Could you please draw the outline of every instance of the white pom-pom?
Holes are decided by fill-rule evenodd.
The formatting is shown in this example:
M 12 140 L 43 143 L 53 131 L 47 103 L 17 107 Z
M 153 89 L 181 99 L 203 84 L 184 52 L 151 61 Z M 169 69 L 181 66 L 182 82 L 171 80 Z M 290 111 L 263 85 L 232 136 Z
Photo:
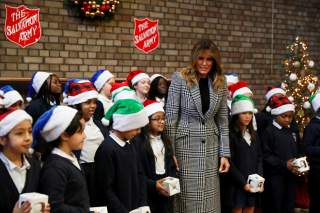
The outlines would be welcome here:
M 109 126 L 110 122 L 110 121 L 104 118 L 102 118 L 101 121 L 104 126 Z
M 271 112 L 271 107 L 269 106 L 267 106 L 266 109 L 267 112 Z
M 309 60 L 308 62 L 308 66 L 311 68 L 313 68 L 315 64 L 316 63 L 312 60 Z
M 255 108 L 253 111 L 254 114 L 258 113 L 258 110 Z
M 4 93 L 1 89 L 0 92 L 0 96 L 4 96 Z
M 300 62 L 299 61 L 295 61 L 294 63 L 293 61 L 293 66 L 297 68 L 300 67 Z
M 64 98 L 63 101 L 63 103 L 67 105 L 68 103 L 68 98 Z
M 28 153 L 32 155 L 34 153 L 34 149 L 33 148 L 29 148 L 28 151 Z
M 294 101 L 294 97 L 292 96 L 290 96 L 287 98 L 291 101 L 289 102 L 293 102 Z
M 26 98 L 27 102 L 31 102 L 32 98 L 30 97 L 28 97 Z
M 291 73 L 289 77 L 290 81 L 294 81 L 297 80 L 297 75 L 295 73 Z
M 313 83 L 309 83 L 307 89 L 308 87 L 308 89 L 311 93 L 315 88 L 315 84 Z
M 285 90 L 286 89 L 288 85 L 286 83 L 282 82 L 281 84 L 281 88 Z
M 312 106 L 311 105 L 309 101 L 306 101 L 305 103 L 304 101 L 303 108 L 308 109 Z

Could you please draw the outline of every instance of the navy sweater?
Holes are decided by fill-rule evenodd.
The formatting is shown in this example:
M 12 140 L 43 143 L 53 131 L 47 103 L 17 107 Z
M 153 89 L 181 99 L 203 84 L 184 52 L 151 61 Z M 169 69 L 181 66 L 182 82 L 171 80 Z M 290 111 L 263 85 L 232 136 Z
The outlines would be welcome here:
M 317 118 L 313 118 L 307 126 L 304 131 L 303 143 L 305 148 L 305 153 L 307 154 L 309 163 L 311 167 L 315 168 L 320 169 L 320 120 Z
M 123 148 L 118 144 L 109 136 L 107 136 L 98 149 L 95 156 L 95 163 L 97 183 L 97 189 L 102 205 L 106 205 L 108 208 L 108 212 L 113 213 L 127 213 L 130 211 L 139 207 L 147 205 L 146 198 L 146 187 L 143 173 L 136 148 L 132 143 L 127 143 Z
M 25 111 L 29 114 L 30 114 L 33 119 L 33 125 L 43 113 L 47 111 L 53 107 L 44 100 L 41 98 L 35 98 L 37 99 L 33 99 L 27 107 L 26 105 Z
M 0 212 L 3 213 L 12 213 L 15 204 L 18 200 L 20 195 L 10 175 L 2 161 L 1 159 L 0 161 Z M 22 193 L 34 192 L 37 192 L 39 179 L 40 175 L 40 163 L 36 158 L 32 157 L 27 157 L 28 162 L 32 166 L 27 171 L 26 180 L 25 185 L 22 191 Z
M 40 181 L 40 191 L 45 194 L 49 195 L 49 202 L 51 206 L 51 213 L 89 213 L 89 197 L 84 176 L 82 172 L 67 159 L 55 154 L 50 154 L 47 159 L 42 169 Z

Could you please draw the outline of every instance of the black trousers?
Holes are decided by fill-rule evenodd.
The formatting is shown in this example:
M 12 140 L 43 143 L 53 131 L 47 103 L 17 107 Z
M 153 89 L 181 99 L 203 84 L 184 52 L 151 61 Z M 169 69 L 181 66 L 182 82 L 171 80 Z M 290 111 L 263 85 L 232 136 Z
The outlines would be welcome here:
M 310 170 L 308 174 L 308 188 L 309 196 L 310 200 L 309 213 L 319 213 L 320 211 L 320 168 L 313 168 L 311 164 L 310 169 Z

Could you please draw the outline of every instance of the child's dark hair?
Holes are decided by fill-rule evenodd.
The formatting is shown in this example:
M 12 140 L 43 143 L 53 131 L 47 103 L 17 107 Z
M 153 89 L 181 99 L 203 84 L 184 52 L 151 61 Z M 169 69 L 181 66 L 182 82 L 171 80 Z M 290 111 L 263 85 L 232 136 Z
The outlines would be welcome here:
M 131 83 L 131 81 L 126 82 L 128 83 L 128 85 L 130 88 L 131 89 L 135 91 L 134 85 L 135 87 L 138 83 L 138 82 L 134 84 Z
M 40 138 L 40 141 L 37 141 L 37 147 L 35 147 L 35 151 L 39 152 L 41 155 L 41 160 L 44 161 L 45 161 L 50 154 L 53 149 L 57 147 L 61 144 L 61 140 L 60 137 L 54 141 L 50 142 L 45 142 L 44 139 Z M 83 130 L 83 128 L 80 121 L 82 118 L 82 113 L 79 111 L 78 111 L 69 125 L 64 132 L 68 135 L 71 136 L 77 132 Z
M 167 94 L 160 94 L 158 91 L 158 86 L 161 79 L 164 79 L 166 82 L 168 87 L 168 81 L 164 78 L 160 76 L 156 78 L 151 82 L 150 87 L 150 89 L 148 95 L 148 99 L 152 100 L 156 100 L 156 97 L 161 98 L 165 98 L 166 101 L 167 98 Z
M 50 102 L 54 102 L 58 105 L 60 105 L 60 95 L 62 94 L 53 94 L 51 91 L 51 83 L 53 78 L 58 76 L 54 75 L 56 74 L 51 74 L 48 79 L 44 83 L 37 94 L 36 93 L 36 98 L 40 98 L 44 100 L 46 103 L 50 105 Z
M 243 136 L 239 126 L 239 114 L 237 114 L 232 116 L 229 128 L 231 132 L 233 132 L 237 137 L 241 138 Z M 256 140 L 256 133 L 253 126 L 253 116 L 247 128 L 251 137 L 251 140 L 252 142 Z M 254 114 L 253 115 L 254 117 Z

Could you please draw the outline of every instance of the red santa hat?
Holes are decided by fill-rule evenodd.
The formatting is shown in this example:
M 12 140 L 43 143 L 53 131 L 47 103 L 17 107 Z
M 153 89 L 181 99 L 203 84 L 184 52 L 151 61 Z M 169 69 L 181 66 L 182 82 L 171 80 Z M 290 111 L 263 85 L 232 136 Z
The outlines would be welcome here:
M 68 105 L 74 105 L 79 104 L 85 102 L 90 99 L 93 99 L 98 97 L 98 93 L 96 89 L 92 83 L 88 80 L 80 79 L 70 79 L 66 82 L 65 86 L 63 96 L 64 94 L 64 98 L 63 102 Z
M 248 83 L 244 81 L 240 81 L 236 83 L 229 86 L 228 85 L 228 89 L 231 94 L 232 98 L 233 98 L 238 95 L 251 94 L 251 95 L 253 94 L 251 90 L 248 87 Z
M 268 87 L 265 96 L 266 101 L 269 101 L 271 97 L 277 94 L 287 95 L 286 94 L 286 93 L 282 88 L 273 86 L 272 87 Z
M 270 106 L 271 110 L 271 114 L 274 115 L 280 115 L 286 112 L 292 111 L 293 112 L 295 111 L 295 107 L 286 96 L 273 96 L 271 99 Z
M 135 91 L 129 88 L 127 81 L 123 81 L 125 82 L 118 83 L 114 83 L 112 86 L 110 91 L 111 91 L 112 98 L 111 98 L 113 102 L 116 102 L 117 100 L 124 99 L 136 99 Z
M 8 134 L 14 127 L 20 123 L 25 120 L 30 120 L 28 121 L 32 122 L 32 118 L 26 111 L 12 107 L 0 114 L 0 136 L 4 136 Z
M 128 74 L 127 79 L 128 82 L 131 82 L 132 85 L 136 84 L 138 82 L 143 79 L 148 79 L 150 80 L 149 74 L 148 76 L 143 70 L 135 70 L 133 71 L 132 71 Z
M 152 115 L 157 112 L 164 112 L 164 110 L 162 104 L 156 101 L 147 99 L 148 100 L 145 100 L 143 104 L 144 104 L 144 108 L 146 111 L 148 117 Z

